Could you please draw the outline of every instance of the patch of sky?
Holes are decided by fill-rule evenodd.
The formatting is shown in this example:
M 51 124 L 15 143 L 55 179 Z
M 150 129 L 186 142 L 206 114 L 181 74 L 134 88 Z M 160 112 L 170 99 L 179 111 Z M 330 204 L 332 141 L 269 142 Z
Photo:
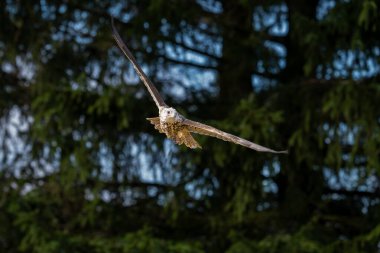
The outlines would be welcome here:
M 60 25 L 54 32 L 51 36 L 52 40 L 56 41 L 61 42 L 65 40 L 73 40 L 79 45 L 88 44 L 93 42 L 93 40 L 97 33 L 98 28 L 94 26 L 90 28 L 85 21 L 90 17 L 89 13 L 85 11 L 75 10 L 73 16 L 73 20 L 68 20 Z
M 163 35 L 168 36 L 170 34 L 170 30 L 171 28 L 169 22 L 164 18 L 161 19 L 161 24 L 160 31 Z
M 3 72 L 7 73 L 11 73 L 15 71 L 15 69 L 14 65 L 11 64 L 11 63 L 4 61 L 3 63 L 2 61 L 1 67 Z
M 253 20 L 252 22 L 254 30 L 259 32 L 268 29 L 269 35 L 284 36 L 288 33 L 289 27 L 287 16 L 288 9 L 285 3 L 279 5 L 275 5 L 265 8 L 261 7 L 257 7 L 253 15 Z
M 378 186 L 379 188 L 377 177 L 373 174 L 368 175 L 366 168 L 341 169 L 337 172 L 329 168 L 325 167 L 323 170 L 323 174 L 325 179 L 327 183 L 331 189 L 338 189 L 336 190 L 342 189 L 350 191 L 356 190 L 361 191 L 374 191 Z
M 124 71 L 122 75 L 122 81 L 123 79 L 124 83 L 128 83 L 128 85 L 138 85 L 141 81 L 138 75 L 135 71 L 133 67 L 131 66 L 129 66 L 126 71 Z M 148 69 L 144 66 L 142 66 L 143 71 L 146 73 L 148 72 Z
M 212 89 L 212 84 L 216 78 L 215 71 L 211 70 L 200 70 L 195 67 L 189 66 L 182 66 L 173 64 L 169 69 L 161 68 L 157 75 L 157 79 L 164 83 L 170 83 L 170 85 L 165 85 L 163 90 L 170 93 L 181 99 L 186 97 L 186 88 L 201 89 Z M 166 57 L 179 61 L 203 65 L 207 66 L 210 62 L 208 57 L 194 51 L 180 46 L 169 43 L 157 42 L 157 48 L 163 50 Z M 199 51 L 211 49 L 215 55 L 221 54 L 222 47 L 222 43 L 212 43 L 212 41 L 204 35 L 197 33 L 198 34 L 186 35 L 176 35 L 176 41 L 182 41 L 185 45 L 185 47 L 194 47 L 199 44 L 198 41 L 208 41 L 213 45 L 201 45 L 202 49 L 198 48 Z M 134 72 L 133 68 L 128 68 L 126 72 L 123 72 L 123 79 L 131 83 L 139 84 L 139 78 Z M 163 18 L 161 21 L 161 25 L 160 32 L 165 36 L 169 36 L 171 28 L 167 20 Z M 122 61 L 116 61 L 115 67 L 119 67 L 122 69 L 129 65 L 124 58 Z M 149 69 L 145 67 L 143 63 L 140 62 L 144 71 L 149 75 Z M 147 38 L 143 38 L 143 42 L 147 43 Z M 197 43 L 193 40 L 196 39 Z
M 18 74 L 19 76 L 27 81 L 31 81 L 34 77 L 36 72 L 36 68 L 35 64 L 30 61 L 29 59 L 33 57 L 31 55 L 30 53 L 24 57 L 18 56 L 16 58 L 16 63 Z M 28 82 L 24 82 L 25 85 L 28 85 Z
M 162 183 L 164 180 L 164 175 L 163 169 L 158 169 L 153 166 L 152 168 L 152 163 L 151 159 L 146 159 L 148 158 L 146 153 L 142 152 L 143 153 L 137 153 L 136 156 L 139 161 L 140 167 L 140 179 L 142 182 L 151 183 Z
M 127 84 L 128 86 L 132 85 L 133 86 L 142 85 L 141 81 L 138 75 L 129 60 L 121 53 L 119 49 L 115 47 L 114 49 L 108 52 L 109 56 L 110 63 L 108 68 L 109 68 L 105 75 L 103 79 L 104 83 L 114 86 Z M 133 53 L 137 59 L 138 62 L 144 72 L 150 77 L 150 70 L 147 65 L 142 62 L 139 58 L 140 54 Z M 93 78 L 98 78 L 101 71 L 101 67 L 95 63 L 90 72 Z M 143 88 L 143 86 L 140 87 Z
M 334 8 L 336 5 L 336 1 L 334 0 L 320 0 L 318 3 L 316 14 L 316 18 L 319 20 L 321 20 L 325 18 L 328 14 L 330 10 Z
M 5 61 L 1 64 L 2 71 L 6 72 L 7 73 L 14 73 L 17 71 L 18 76 L 23 79 L 27 81 L 31 81 L 35 75 L 36 69 L 35 65 L 28 59 L 33 58 L 29 52 L 27 55 L 23 56 L 16 56 L 15 60 L 15 64 Z M 29 84 L 27 83 L 29 82 L 24 82 L 25 85 Z
M 179 182 L 180 174 L 180 168 L 178 168 L 179 160 L 171 154 L 176 153 L 177 147 L 169 140 L 165 139 L 163 145 L 163 150 L 158 150 L 156 146 L 148 144 L 150 149 L 156 152 L 162 152 L 162 156 L 163 160 L 158 161 L 154 160 L 144 148 L 140 143 L 134 142 L 131 137 L 126 145 L 124 153 L 125 161 L 117 161 L 122 170 L 121 174 L 117 177 L 120 182 L 126 179 L 124 177 L 128 170 L 128 178 L 134 178 L 143 183 L 150 183 L 175 184 Z M 111 178 L 115 161 L 116 162 L 107 145 L 102 145 L 99 154 L 102 178 L 106 180 Z M 143 133 L 140 137 L 143 142 L 150 143 L 148 139 L 152 137 Z M 166 169 L 166 164 L 170 164 L 170 169 Z M 132 161 L 128 160 L 133 157 Z
M 177 83 L 174 87 L 171 84 L 169 92 L 181 99 L 186 97 L 186 88 L 203 89 L 212 89 L 212 83 L 216 80 L 216 75 L 215 71 L 211 69 L 201 70 L 199 68 L 191 66 L 182 66 L 179 64 L 170 67 L 170 69 L 162 69 L 157 75 L 158 78 L 164 82 L 169 82 L 165 80 L 171 80 L 170 84 Z M 179 46 L 168 43 L 165 44 L 161 43 L 157 46 L 164 48 L 165 54 L 168 58 L 190 63 L 207 66 L 210 62 L 207 56 L 201 54 Z M 177 39 L 178 40 L 182 39 L 184 44 L 189 47 L 195 47 L 194 39 L 187 36 L 182 36 L 180 39 L 178 34 Z M 222 46 L 216 42 L 217 47 L 220 51 Z M 202 40 L 200 37 L 196 39 Z
M 58 12 L 61 14 L 62 14 L 66 13 L 67 9 L 67 5 L 62 4 L 62 6 L 61 4 L 58 8 Z
M 270 41 L 265 41 L 264 43 L 264 47 L 266 47 L 269 51 L 273 53 L 275 55 L 272 57 L 277 58 L 272 61 L 276 64 L 272 64 L 273 66 L 266 67 L 266 70 L 263 63 L 264 62 L 260 61 L 258 63 L 258 71 L 263 73 L 266 72 L 275 74 L 280 72 L 280 71 L 286 67 L 286 53 L 287 55 L 286 49 L 282 44 Z
M 289 26 L 287 18 L 287 12 L 288 10 L 286 4 L 283 4 L 270 6 L 265 8 L 261 7 L 256 8 L 253 17 L 253 29 L 258 32 L 262 31 L 267 30 L 269 35 L 278 36 L 285 36 L 288 32 Z M 267 66 L 264 66 L 264 61 L 258 61 L 257 66 L 257 71 L 261 73 L 271 73 L 275 74 L 280 72 L 280 70 L 286 68 L 286 54 L 287 56 L 286 48 L 282 44 L 268 40 L 264 42 L 264 47 L 265 47 L 274 53 L 274 54 L 278 59 L 275 60 L 277 66 L 271 66 L 269 70 Z M 260 75 L 254 74 L 256 75 L 252 75 L 252 84 L 255 90 L 258 91 L 268 88 L 276 84 L 276 81 L 273 80 Z
M 137 11 L 137 9 L 133 8 L 128 8 L 128 6 L 124 3 L 126 2 L 121 2 L 113 4 L 112 5 L 108 10 L 111 16 L 118 17 L 123 23 L 127 23 L 128 22 L 138 14 Z
M 219 187 L 219 183 L 216 178 L 212 175 L 210 170 L 206 167 L 203 171 L 202 175 L 197 179 L 193 181 L 188 183 L 185 185 L 185 189 L 191 197 L 198 200 L 201 199 L 206 196 L 212 196 L 214 193 L 214 189 L 218 188 Z
M 274 161 L 269 164 L 268 163 L 264 165 L 262 172 L 262 175 L 266 178 L 262 181 L 263 191 L 269 193 L 269 192 L 273 193 L 277 193 L 278 191 L 278 187 L 271 177 L 275 176 L 276 175 L 280 172 L 281 168 L 279 161 Z
M 192 67 L 186 67 L 176 65 L 178 66 L 173 66 L 168 69 L 160 71 L 157 75 L 157 78 L 161 81 L 165 83 L 164 88 L 164 92 L 169 95 L 174 97 L 179 100 L 184 100 L 188 97 L 188 93 L 189 89 L 194 90 L 206 90 L 211 93 L 217 92 L 217 88 L 212 85 L 215 82 L 216 74 L 213 70 L 204 70 L 200 71 L 199 69 Z
M 268 41 L 268 40 L 264 42 L 264 46 L 269 49 L 276 53 L 277 55 L 281 57 L 285 57 L 287 54 L 286 49 L 282 44 L 270 41 Z M 285 67 L 284 65 L 281 67 Z
M 340 50 L 336 52 L 334 59 L 331 66 L 317 66 L 317 77 L 321 79 L 325 79 L 352 78 L 355 80 L 359 80 L 363 78 L 367 78 L 375 75 L 379 73 L 380 69 L 380 65 L 377 58 L 376 52 L 378 52 L 379 48 L 374 48 L 371 55 L 370 55 L 358 50 Z
M 358 126 L 349 126 L 345 123 L 341 122 L 336 129 L 334 127 L 327 123 L 323 124 L 322 128 L 326 135 L 325 140 L 324 139 L 325 144 L 330 144 L 334 139 L 339 138 L 339 141 L 343 144 L 350 145 L 354 145 L 355 140 L 356 136 L 360 133 L 361 128 Z
M 99 146 L 99 155 L 98 153 L 99 159 L 99 163 L 100 165 L 102 178 L 106 179 L 110 179 L 112 176 L 112 172 L 114 164 L 114 158 L 112 153 L 110 149 L 106 144 L 102 143 L 100 143 Z M 133 151 L 133 146 L 131 151 L 132 153 Z
M 271 179 L 265 179 L 263 180 L 262 181 L 263 191 L 267 193 L 277 193 L 278 191 L 278 187 L 276 183 Z
M 216 0 L 197 0 L 197 3 L 206 11 L 211 12 L 217 14 L 219 14 L 223 12 L 223 7 L 221 2 Z
M 20 111 L 18 107 L 15 106 L 10 109 L 8 116 L 1 118 L 0 136 L 1 140 L 0 148 L 0 168 L 4 169 L 8 168 L 12 168 L 13 173 L 20 176 L 20 171 L 23 167 L 27 166 L 27 162 L 29 158 L 30 147 L 24 140 L 22 136 L 27 130 L 29 126 L 30 122 L 30 118 L 23 116 Z
M 175 59 L 181 61 L 198 64 L 201 65 L 209 65 L 207 64 L 208 62 L 207 57 L 201 55 L 184 49 L 180 47 L 175 46 L 168 44 L 165 45 L 165 49 L 166 55 L 170 58 Z
M 196 52 L 195 52 L 196 50 L 200 51 L 204 51 L 204 52 L 214 56 L 217 57 L 221 57 L 222 55 L 222 47 L 223 43 L 221 38 L 210 38 L 210 36 L 201 32 L 195 32 L 191 34 L 177 34 L 175 37 L 176 41 L 182 41 L 184 45 L 190 48 L 194 48 L 195 50 L 195 51 L 191 51 L 191 49 L 186 49 L 190 52 L 203 57 L 209 60 L 209 57 Z
M 19 13 L 19 7 L 21 4 L 17 5 L 19 4 L 13 4 L 16 2 L 11 0 L 6 0 L 5 7 L 6 5 L 5 9 L 7 12 L 13 15 L 17 15 L 15 14 Z
M 41 16 L 43 19 L 48 20 L 54 20 L 56 17 L 55 13 L 56 7 L 53 5 L 49 5 L 46 0 L 40 0 Z
M 251 76 L 252 85 L 253 85 L 255 91 L 261 91 L 267 89 L 276 85 L 277 83 L 278 82 L 274 80 L 269 78 L 266 78 L 262 76 L 254 74 L 254 75 Z

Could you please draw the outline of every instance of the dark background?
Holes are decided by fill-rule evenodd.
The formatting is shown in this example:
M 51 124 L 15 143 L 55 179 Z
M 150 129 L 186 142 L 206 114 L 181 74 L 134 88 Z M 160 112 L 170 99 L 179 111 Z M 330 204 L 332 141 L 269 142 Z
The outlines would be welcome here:
M 264 252 L 380 252 L 380 0 L 284 0 L 225 0 L 35 1 L 3 0 L 0 6 L 0 252 Z M 277 150 L 289 148 L 290 155 L 265 154 L 205 136 L 195 136 L 204 149 L 193 150 L 177 146 L 156 131 L 145 118 L 159 115 L 153 101 L 131 66 L 116 46 L 111 33 L 110 14 L 115 17 L 116 26 L 138 61 L 160 90 L 167 102 L 189 118 L 203 122 Z

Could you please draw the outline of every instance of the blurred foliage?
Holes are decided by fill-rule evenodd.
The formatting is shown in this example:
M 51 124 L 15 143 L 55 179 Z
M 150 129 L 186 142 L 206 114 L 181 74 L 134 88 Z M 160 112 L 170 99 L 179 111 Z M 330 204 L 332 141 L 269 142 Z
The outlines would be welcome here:
M 0 4 L 0 252 L 244 252 L 379 252 L 380 242 L 380 20 L 378 0 L 244 1 L 223 0 L 121 1 L 23 1 L 7 0 Z M 193 150 L 177 146 L 156 131 L 144 118 L 158 116 L 154 104 L 129 63 L 117 48 L 111 34 L 110 15 L 114 16 L 118 30 L 143 68 L 155 83 L 167 102 L 191 119 L 198 120 L 274 149 L 289 149 L 289 156 L 260 153 L 209 137 L 195 136 L 203 150 Z

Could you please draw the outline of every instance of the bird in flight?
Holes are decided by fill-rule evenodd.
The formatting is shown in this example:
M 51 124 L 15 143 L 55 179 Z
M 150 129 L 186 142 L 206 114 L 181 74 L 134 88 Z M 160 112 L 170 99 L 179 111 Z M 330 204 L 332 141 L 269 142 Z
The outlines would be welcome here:
M 173 140 L 176 144 L 181 145 L 183 144 L 192 149 L 201 148 L 200 144 L 194 139 L 191 133 L 195 133 L 215 137 L 225 141 L 231 142 L 260 152 L 281 153 L 287 153 L 287 151 L 276 151 L 254 143 L 234 135 L 222 131 L 211 126 L 187 119 L 179 113 L 173 108 L 168 106 L 164 101 L 157 89 L 144 72 L 120 36 L 114 25 L 113 17 L 112 20 L 112 24 L 113 36 L 121 50 L 132 64 L 138 75 L 152 97 L 159 111 L 159 117 L 147 118 L 160 133 L 164 133 L 169 139 Z

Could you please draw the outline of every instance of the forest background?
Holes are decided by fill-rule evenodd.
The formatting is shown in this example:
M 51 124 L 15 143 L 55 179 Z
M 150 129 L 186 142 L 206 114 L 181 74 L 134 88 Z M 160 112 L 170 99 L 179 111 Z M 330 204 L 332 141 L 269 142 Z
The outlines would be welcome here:
M 0 0 L 0 252 L 218 252 L 380 252 L 380 0 L 162 0 L 96 1 Z M 163 95 L 166 101 L 187 116 L 274 149 L 289 149 L 289 155 L 276 155 L 257 152 L 212 138 L 196 136 L 204 149 L 193 150 L 177 146 L 156 131 L 144 118 L 157 116 L 155 105 L 128 61 L 116 46 L 112 37 L 110 15 L 114 16 L 117 28 L 139 62 Z

